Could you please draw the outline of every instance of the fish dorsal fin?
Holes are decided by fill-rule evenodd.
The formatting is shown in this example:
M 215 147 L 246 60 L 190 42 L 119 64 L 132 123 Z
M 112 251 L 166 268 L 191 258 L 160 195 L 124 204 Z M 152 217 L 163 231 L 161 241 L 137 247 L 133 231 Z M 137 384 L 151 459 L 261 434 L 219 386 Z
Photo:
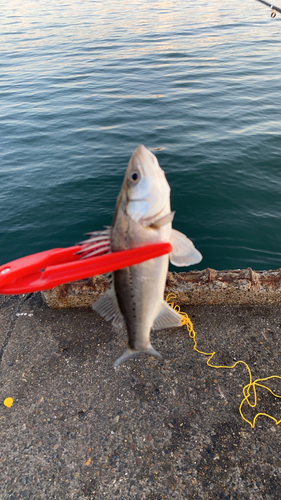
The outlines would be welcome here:
M 176 327 L 181 326 L 181 316 L 173 309 L 163 300 L 162 306 L 160 311 L 157 317 L 154 321 L 152 329 L 154 330 L 158 330 L 172 327 Z
M 174 218 L 175 210 L 174 212 L 170 212 L 170 213 L 164 216 L 151 224 L 149 227 L 153 228 L 157 228 L 158 229 L 163 226 L 167 224 L 172 222 Z
M 93 304 L 92 309 L 95 311 L 108 321 L 112 321 L 112 325 L 117 328 L 121 328 L 125 325 L 123 316 L 120 310 L 116 296 L 114 286 L 106 291 L 104 295 Z
M 170 261 L 173 265 L 178 266 L 188 266 L 199 263 L 202 259 L 202 255 L 194 246 L 191 240 L 187 238 L 184 234 L 174 229 L 173 228 L 170 242 L 173 247 L 173 251 L 170 255 Z
M 110 253 L 111 247 L 111 228 L 107 227 L 105 230 L 97 231 L 91 233 L 87 233 L 90 238 L 78 244 L 83 245 L 83 248 L 76 253 L 80 254 L 82 259 L 100 255 Z

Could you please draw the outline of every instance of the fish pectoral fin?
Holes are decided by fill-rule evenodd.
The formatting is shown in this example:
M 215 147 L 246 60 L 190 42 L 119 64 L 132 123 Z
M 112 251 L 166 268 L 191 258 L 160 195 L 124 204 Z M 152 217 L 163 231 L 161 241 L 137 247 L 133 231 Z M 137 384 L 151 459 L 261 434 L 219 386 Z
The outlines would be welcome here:
M 121 328 L 125 325 L 123 316 L 120 310 L 116 296 L 114 288 L 113 287 L 108 290 L 105 293 L 98 301 L 93 304 L 92 309 L 95 311 L 108 321 L 112 321 L 112 325 L 117 328 Z
M 158 315 L 154 321 L 152 329 L 154 330 L 158 330 L 173 327 L 177 327 L 182 325 L 181 321 L 181 317 L 179 313 L 178 313 L 173 309 L 163 300 L 163 304 L 161 309 Z
M 158 357 L 162 357 L 160 353 L 157 351 L 151 346 L 146 350 L 135 350 L 128 348 L 126 350 L 114 363 L 114 367 L 117 367 L 125 362 L 130 359 L 141 353 L 149 354 Z
M 168 214 L 154 222 L 150 225 L 148 226 L 152 228 L 158 229 L 163 226 L 167 224 L 172 222 L 174 218 L 175 212 L 175 211 Z
M 194 246 L 191 240 L 187 238 L 184 234 L 174 229 L 173 228 L 171 238 L 171 245 L 173 246 L 173 250 L 170 255 L 170 262 L 174 265 L 179 267 L 182 266 L 188 266 L 199 263 L 202 259 L 202 255 Z

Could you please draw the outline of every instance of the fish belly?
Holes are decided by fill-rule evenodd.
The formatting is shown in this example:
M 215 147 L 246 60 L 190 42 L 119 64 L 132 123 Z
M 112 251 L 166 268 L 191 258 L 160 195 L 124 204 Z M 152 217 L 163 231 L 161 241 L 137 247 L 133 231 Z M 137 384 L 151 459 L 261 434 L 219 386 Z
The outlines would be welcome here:
M 154 321 L 158 315 L 162 305 L 169 260 L 169 256 L 165 255 L 156 259 L 152 259 L 143 263 L 114 272 L 114 285 L 117 298 L 120 309 L 124 317 L 127 328 L 129 340 L 128 344 L 131 349 L 139 351 L 146 351 L 151 347 L 150 340 L 150 332 Z

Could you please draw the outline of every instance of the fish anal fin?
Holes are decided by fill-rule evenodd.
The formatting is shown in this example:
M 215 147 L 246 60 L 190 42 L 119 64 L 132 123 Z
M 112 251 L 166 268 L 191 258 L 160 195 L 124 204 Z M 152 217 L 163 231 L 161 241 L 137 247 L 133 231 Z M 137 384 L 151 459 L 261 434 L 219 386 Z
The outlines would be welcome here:
M 194 246 L 191 240 L 187 238 L 184 234 L 174 229 L 173 228 L 170 242 L 173 247 L 173 251 L 170 255 L 170 261 L 173 265 L 178 266 L 188 266 L 199 263 L 202 259 L 202 255 Z
M 177 327 L 181 326 L 181 317 L 179 313 L 178 313 L 173 309 L 163 300 L 163 303 L 160 311 L 158 315 L 154 321 L 152 329 L 155 330 L 165 329 L 166 328 Z
M 92 309 L 105 319 L 108 321 L 112 321 L 112 325 L 117 328 L 122 328 L 124 325 L 124 318 L 120 310 L 117 299 L 115 293 L 114 287 L 113 286 L 106 291 L 104 295 L 93 304 Z

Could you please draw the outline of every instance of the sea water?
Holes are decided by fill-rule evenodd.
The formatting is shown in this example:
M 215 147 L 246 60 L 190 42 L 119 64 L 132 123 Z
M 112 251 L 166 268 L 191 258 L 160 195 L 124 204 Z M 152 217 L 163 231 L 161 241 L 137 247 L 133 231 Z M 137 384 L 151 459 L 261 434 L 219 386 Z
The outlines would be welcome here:
M 0 38 L 0 264 L 33 253 L 56 247 L 66 247 L 81 241 L 85 232 L 101 229 L 111 223 L 117 197 L 129 158 L 138 144 L 142 143 L 156 154 L 170 184 L 172 209 L 176 211 L 174 226 L 192 239 L 204 258 L 197 268 L 211 267 L 217 269 L 240 268 L 269 269 L 281 267 L 281 133 L 281 54 L 281 14 L 271 20 L 270 9 L 254 0 L 249 2 L 212 0 L 207 2 L 139 0 L 104 0 L 26 1 L 10 0 L 1 6 Z

